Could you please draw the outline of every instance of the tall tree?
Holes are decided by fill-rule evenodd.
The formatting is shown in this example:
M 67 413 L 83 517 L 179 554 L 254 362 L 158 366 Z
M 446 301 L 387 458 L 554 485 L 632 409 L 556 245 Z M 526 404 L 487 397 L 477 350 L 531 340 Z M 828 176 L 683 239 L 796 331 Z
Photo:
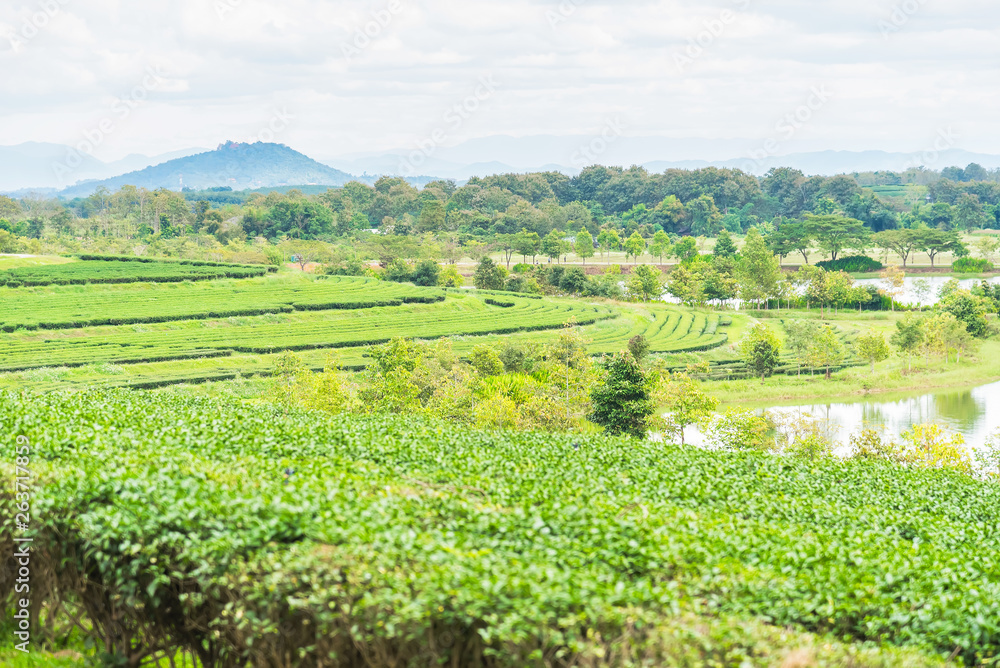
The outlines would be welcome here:
M 778 281 L 781 275 L 780 265 L 778 260 L 756 228 L 751 228 L 747 234 L 737 267 L 737 277 L 740 287 L 740 296 L 744 301 L 759 305 L 766 302 L 775 295 Z
M 583 228 L 577 235 L 575 239 L 574 248 L 576 255 L 582 259 L 585 266 L 587 258 L 594 257 L 593 238 L 587 229 Z

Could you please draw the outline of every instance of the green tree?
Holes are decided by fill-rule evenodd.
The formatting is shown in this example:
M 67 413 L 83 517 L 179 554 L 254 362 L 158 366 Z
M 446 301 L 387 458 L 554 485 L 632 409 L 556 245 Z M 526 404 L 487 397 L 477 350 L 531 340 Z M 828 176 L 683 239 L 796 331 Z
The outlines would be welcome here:
M 811 345 L 817 329 L 817 325 L 811 321 L 805 320 L 787 320 L 782 323 L 786 334 L 785 344 L 788 349 L 792 351 L 796 358 L 798 369 L 798 374 L 801 375 L 801 367 L 806 358 L 809 349 Z
M 648 265 L 639 265 L 633 269 L 628 281 L 628 290 L 630 294 L 644 301 L 649 301 L 655 299 L 659 299 L 663 293 L 663 273 L 658 269 Z
M 441 272 L 440 266 L 435 262 L 431 260 L 423 260 L 418 262 L 412 273 L 410 280 L 417 286 L 430 287 L 438 285 Z
M 759 305 L 766 302 L 775 295 L 781 272 L 778 260 L 756 228 L 749 228 L 744 246 L 740 254 L 736 275 L 740 288 L 740 297 L 745 301 Z
M 661 230 L 658 230 L 654 235 L 652 244 L 650 246 L 649 251 L 652 256 L 657 256 L 660 260 L 660 264 L 663 264 L 663 255 L 669 255 L 671 248 L 670 236 Z
M 684 305 L 694 305 L 701 302 L 703 298 L 703 285 L 700 273 L 682 264 L 677 266 L 671 271 L 667 285 L 667 291 Z
M 821 250 L 827 252 L 834 261 L 843 249 L 859 249 L 864 247 L 870 237 L 870 233 L 862 221 L 837 215 L 826 215 L 818 216 L 807 214 L 804 221 L 805 228 L 809 235 L 816 240 Z
M 890 352 L 889 346 L 885 339 L 884 335 L 873 332 L 869 332 L 858 337 L 856 344 L 856 348 L 858 356 L 869 361 L 872 373 L 874 373 L 876 363 L 888 359 Z
M 740 351 L 744 362 L 748 368 L 761 377 L 762 381 L 767 377 L 772 375 L 780 360 L 780 354 L 782 343 L 775 333 L 763 323 L 758 323 L 751 328 L 747 335 L 740 344 Z
M 503 267 L 496 265 L 490 257 L 484 257 L 477 267 L 473 279 L 474 285 L 477 289 L 484 290 L 503 290 L 507 273 Z
M 688 426 L 701 422 L 710 416 L 718 406 L 718 399 L 708 395 L 703 391 L 700 383 L 692 378 L 686 373 L 674 373 L 669 376 L 660 393 L 658 404 L 665 407 L 668 418 L 668 429 L 680 438 L 681 445 L 685 445 L 685 430 Z
M 481 344 L 474 347 L 470 359 L 470 363 L 477 373 L 482 377 L 498 376 L 504 372 L 504 365 L 499 355 L 492 346 Z
M 805 264 L 809 265 L 809 256 L 813 242 L 813 235 L 802 222 L 787 222 L 780 225 L 776 231 L 767 237 L 771 250 L 780 257 L 786 257 L 794 251 L 801 254 Z
M 718 233 L 722 228 L 722 216 L 718 209 L 714 200 L 710 195 L 703 195 L 691 200 L 685 205 L 686 212 L 691 221 L 692 233 L 699 236 L 712 236 Z
M 944 312 L 952 314 L 956 319 L 963 324 L 971 335 L 978 338 L 984 338 L 989 332 L 986 315 L 990 310 L 990 303 L 987 299 L 974 295 L 969 290 L 956 290 L 943 299 L 939 306 Z
M 718 235 L 715 246 L 713 250 L 713 254 L 716 258 L 723 257 L 735 257 L 738 251 L 735 243 L 732 238 L 731 234 L 727 230 L 723 229 Z
M 967 251 L 957 232 L 926 228 L 920 228 L 913 231 L 916 236 L 916 247 L 928 254 L 933 268 L 937 254 L 950 252 L 957 255 Z
M 915 314 L 909 312 L 901 319 L 896 321 L 896 330 L 891 337 L 891 343 L 901 353 L 907 356 L 908 368 L 912 369 L 912 355 L 922 346 L 924 339 L 923 320 Z
M 598 237 L 598 242 L 603 252 L 610 254 L 610 252 L 619 248 L 621 244 L 621 240 L 617 230 L 608 228 L 602 228 Z
M 690 236 L 686 236 L 677 241 L 672 248 L 672 255 L 683 263 L 692 261 L 700 255 L 697 249 L 697 242 L 695 238 Z
M 625 241 L 626 260 L 630 255 L 637 263 L 638 257 L 645 252 L 646 247 L 646 243 L 637 230 Z
M 983 208 L 977 195 L 968 193 L 963 193 L 956 202 L 953 223 L 959 230 L 970 231 L 982 229 L 987 226 L 989 219 Z
M 417 227 L 420 232 L 439 232 L 445 229 L 445 209 L 443 203 L 435 197 L 425 202 L 419 216 Z
M 585 266 L 586 259 L 594 256 L 593 238 L 587 229 L 584 228 L 576 235 L 574 247 L 576 255 L 582 259 Z
M 530 255 L 534 263 L 535 258 L 541 249 L 541 237 L 535 232 L 530 232 L 526 229 L 523 229 L 515 235 L 513 242 L 515 250 L 522 255 L 523 260 L 526 261 L 526 257 Z
M 915 230 L 907 229 L 899 229 L 895 230 L 885 230 L 878 233 L 874 236 L 874 240 L 878 247 L 885 249 L 888 252 L 894 252 L 901 258 L 903 268 L 905 269 L 908 258 L 917 246 L 918 242 L 918 236 Z
M 541 253 L 551 260 L 558 260 L 561 254 L 563 237 L 561 230 L 553 229 L 542 239 Z
M 626 435 L 641 439 L 647 437 L 649 418 L 654 412 L 654 406 L 650 398 L 649 381 L 635 357 L 631 354 L 622 352 L 604 361 L 605 378 L 591 390 L 592 411 L 588 418 L 593 422 L 603 427 L 606 432 L 612 435 Z
M 628 345 L 628 349 L 637 362 L 641 363 L 645 357 L 649 354 L 650 349 L 650 345 L 647 339 L 642 335 L 636 335 L 629 340 Z
M 831 368 L 842 361 L 844 353 L 843 345 L 833 328 L 827 325 L 823 325 L 816 331 L 808 351 L 808 358 L 811 366 L 826 369 L 826 379 L 831 378 Z

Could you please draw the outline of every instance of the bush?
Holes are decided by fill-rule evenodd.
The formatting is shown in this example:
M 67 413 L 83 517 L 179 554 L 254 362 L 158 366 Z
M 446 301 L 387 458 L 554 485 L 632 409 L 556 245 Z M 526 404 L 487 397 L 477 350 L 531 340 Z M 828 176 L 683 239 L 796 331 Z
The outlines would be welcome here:
M 388 265 L 382 273 L 382 279 L 387 281 L 404 283 L 403 282 L 411 282 L 413 274 L 411 268 L 403 259 L 394 259 Z
M 519 274 L 530 273 L 534 267 L 532 265 L 524 263 L 518 263 L 513 266 L 513 273 Z
M 867 256 L 853 256 L 841 257 L 834 261 L 829 260 L 816 263 L 816 266 L 828 271 L 842 271 L 850 273 L 870 273 L 884 269 L 884 265 L 876 260 Z
M 956 260 L 952 265 L 952 271 L 958 273 L 983 273 L 994 270 L 993 264 L 986 259 L 972 258 L 967 257 Z

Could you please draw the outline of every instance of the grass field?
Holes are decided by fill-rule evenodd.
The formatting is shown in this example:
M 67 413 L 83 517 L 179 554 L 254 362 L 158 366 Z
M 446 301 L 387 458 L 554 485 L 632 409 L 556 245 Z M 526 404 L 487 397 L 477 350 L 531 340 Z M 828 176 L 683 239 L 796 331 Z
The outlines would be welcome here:
M 198 652 L 214 665 L 408 665 L 517 666 L 619 665 L 643 656 L 642 665 L 705 666 L 938 665 L 949 658 L 970 665 L 1000 653 L 1000 623 L 994 615 L 1000 578 L 1000 487 L 949 472 L 908 470 L 884 463 L 795 459 L 755 453 L 713 453 L 655 442 L 519 432 L 494 434 L 407 418 L 342 418 L 171 395 L 89 392 L 31 397 L 0 393 L 0 429 L 30 435 L 37 496 L 32 517 L 32 566 L 53 588 L 38 589 L 38 603 L 61 601 L 120 656 L 136 656 L 153 647 Z M 14 513 L 11 491 L 0 491 L 6 542 Z M 2 603 L 12 605 L 12 579 L 0 581 Z M 8 458 L 0 466 L 9 480 L 15 472 Z
M 75 258 L 70 258 L 59 256 L 26 256 L 4 254 L 0 254 L 0 271 L 17 268 L 46 266 L 72 263 L 78 260 Z

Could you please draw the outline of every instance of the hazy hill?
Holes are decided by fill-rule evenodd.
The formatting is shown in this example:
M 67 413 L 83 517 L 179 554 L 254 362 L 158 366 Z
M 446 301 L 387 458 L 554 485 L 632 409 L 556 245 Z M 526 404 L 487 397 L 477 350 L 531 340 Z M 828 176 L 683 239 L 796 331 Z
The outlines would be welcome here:
M 185 187 L 200 189 L 227 186 L 237 190 L 300 185 L 317 185 L 340 186 L 354 178 L 346 173 L 322 164 L 282 144 L 257 142 L 253 144 L 229 142 L 219 146 L 216 150 L 180 158 L 108 179 L 90 181 L 68 188 L 60 194 L 66 197 L 88 196 L 101 186 L 114 191 L 125 184 L 150 189 L 167 188 L 176 190 Z

